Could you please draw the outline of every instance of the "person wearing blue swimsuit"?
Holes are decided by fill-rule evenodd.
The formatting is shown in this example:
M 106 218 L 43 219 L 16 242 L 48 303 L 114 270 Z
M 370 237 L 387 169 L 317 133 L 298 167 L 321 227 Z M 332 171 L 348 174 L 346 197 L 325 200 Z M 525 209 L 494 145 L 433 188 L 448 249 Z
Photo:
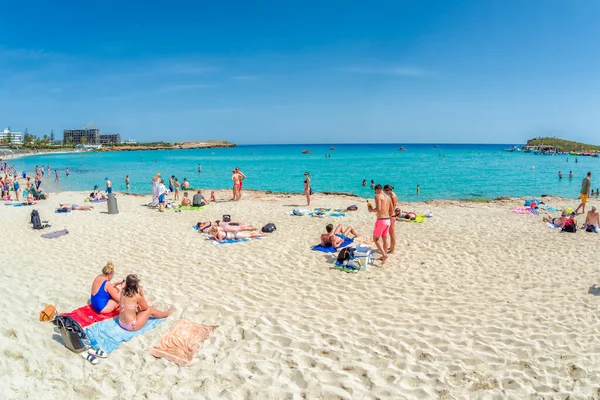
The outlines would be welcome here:
M 110 283 L 114 275 L 114 266 L 112 262 L 108 262 L 102 271 L 102 275 L 96 277 L 92 285 L 90 302 L 93 309 L 100 314 L 110 313 L 118 308 L 121 296 L 119 287 L 123 284 L 123 281 L 115 284 Z

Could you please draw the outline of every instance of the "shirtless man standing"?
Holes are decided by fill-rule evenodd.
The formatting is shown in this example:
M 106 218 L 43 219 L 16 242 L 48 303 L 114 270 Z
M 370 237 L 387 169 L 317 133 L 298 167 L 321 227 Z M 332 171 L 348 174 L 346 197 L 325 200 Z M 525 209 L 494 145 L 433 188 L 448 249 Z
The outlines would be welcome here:
M 378 259 L 384 264 L 388 257 L 387 251 L 389 230 L 391 222 L 390 221 L 391 217 L 394 213 L 394 210 L 391 198 L 384 193 L 380 184 L 374 186 L 375 194 L 375 207 L 372 207 L 368 202 L 368 212 L 376 212 L 377 218 L 374 228 L 373 235 L 373 239 L 379 251 L 382 255 L 382 257 Z M 381 237 L 383 245 L 379 240 Z
M 597 210 L 596 206 L 592 204 L 591 209 L 587 214 L 586 219 L 584 226 L 587 230 L 588 227 L 592 227 L 593 231 L 597 233 L 600 231 L 600 214 Z
M 396 239 L 395 230 L 395 225 L 396 219 L 394 216 L 391 220 L 389 231 L 390 239 L 391 243 L 387 253 L 393 254 L 395 250 Z M 386 184 L 384 187 L 384 191 L 386 195 L 387 195 L 391 198 L 393 210 L 395 210 L 397 205 L 398 201 L 397 195 L 393 191 L 394 187 L 390 185 Z M 395 216 L 395 213 L 391 214 Z

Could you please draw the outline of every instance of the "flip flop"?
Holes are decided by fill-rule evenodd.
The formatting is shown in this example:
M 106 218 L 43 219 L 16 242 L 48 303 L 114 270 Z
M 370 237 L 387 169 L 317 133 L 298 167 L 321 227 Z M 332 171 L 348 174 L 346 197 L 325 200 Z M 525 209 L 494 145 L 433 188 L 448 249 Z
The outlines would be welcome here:
M 88 350 L 88 354 L 99 358 L 106 358 L 108 357 L 108 353 L 107 353 L 101 349 L 95 350 L 97 349 L 91 348 L 89 349 Z
M 83 358 L 90 362 L 91 364 L 95 365 L 99 363 L 99 361 L 97 357 L 93 355 L 86 352 L 82 353 L 80 353 L 82 357 Z

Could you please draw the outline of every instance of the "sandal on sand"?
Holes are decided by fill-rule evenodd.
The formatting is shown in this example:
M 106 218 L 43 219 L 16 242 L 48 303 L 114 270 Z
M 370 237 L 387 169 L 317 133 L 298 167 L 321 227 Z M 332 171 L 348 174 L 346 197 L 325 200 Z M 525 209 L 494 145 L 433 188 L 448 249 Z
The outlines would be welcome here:
M 108 353 L 107 353 L 101 349 L 95 350 L 94 348 L 90 348 L 89 350 L 88 348 L 88 354 L 99 358 L 106 358 L 108 357 Z
M 92 364 L 95 365 L 99 363 L 99 361 L 97 357 L 93 355 L 86 352 L 82 353 L 80 353 L 82 357 L 88 361 Z

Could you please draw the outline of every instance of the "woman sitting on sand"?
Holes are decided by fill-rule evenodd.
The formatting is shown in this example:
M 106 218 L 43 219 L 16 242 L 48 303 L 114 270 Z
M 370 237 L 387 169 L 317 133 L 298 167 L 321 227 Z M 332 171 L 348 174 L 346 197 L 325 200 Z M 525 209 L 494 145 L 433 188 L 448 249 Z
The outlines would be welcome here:
M 131 331 L 136 331 L 142 328 L 150 317 L 157 318 L 165 318 L 171 314 L 174 310 L 173 306 L 167 311 L 161 311 L 147 304 L 143 291 L 139 284 L 139 279 L 137 275 L 131 274 L 126 277 L 126 284 L 122 291 L 120 302 L 120 308 L 119 325 L 124 329 Z
M 240 231 L 230 232 L 226 232 L 214 226 L 209 231 L 212 238 L 219 242 L 227 240 L 236 240 L 241 239 L 262 237 L 266 235 L 261 232 Z
M 123 284 L 123 281 L 114 284 L 110 283 L 114 276 L 114 266 L 112 262 L 108 262 L 102 270 L 102 274 L 97 276 L 94 280 L 92 285 L 90 302 L 95 311 L 101 314 L 110 313 L 114 311 L 119 305 L 120 297 L 120 291 L 119 287 Z
M 189 198 L 188 193 L 189 192 L 184 192 L 184 194 L 181 202 L 181 206 L 192 206 L 192 200 Z
M 256 228 L 241 222 L 217 222 L 208 221 L 204 222 L 198 222 L 196 226 L 200 232 L 208 233 L 209 229 L 214 226 L 221 230 L 225 232 L 253 231 L 257 229 Z

